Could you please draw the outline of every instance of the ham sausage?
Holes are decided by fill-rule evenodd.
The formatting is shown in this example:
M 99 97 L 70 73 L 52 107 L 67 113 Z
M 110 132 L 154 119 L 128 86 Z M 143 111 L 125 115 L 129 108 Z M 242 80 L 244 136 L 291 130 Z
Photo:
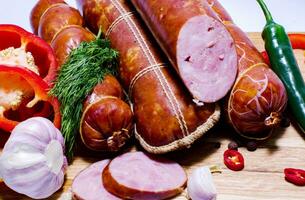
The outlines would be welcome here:
M 104 187 L 101 175 L 104 169 L 109 163 L 110 160 L 104 160 L 95 163 L 91 165 L 87 168 L 80 172 L 74 179 L 72 185 L 72 189 L 73 199 L 78 200 L 99 200 L 97 199 L 104 200 L 119 200 L 121 199 L 117 197 L 108 192 Z
M 203 2 L 207 1 L 217 16 L 224 24 L 233 37 L 235 45 L 237 49 L 238 59 L 238 76 L 226 104 L 226 111 L 230 122 L 238 133 L 243 136 L 250 139 L 266 139 L 270 134 L 272 129 L 278 125 L 279 125 L 281 116 L 287 104 L 287 98 L 286 91 L 283 84 L 274 72 L 268 66 L 259 52 L 244 32 L 233 23 L 232 19 L 229 15 L 217 0 L 201 0 Z
M 104 187 L 111 193 L 124 199 L 147 200 L 158 200 L 167 199 L 181 193 L 185 187 L 187 178 L 186 173 L 180 165 L 172 161 L 143 153 L 144 152 L 134 152 L 130 153 L 127 153 L 117 157 L 110 162 L 104 170 L 102 176 Z
M 167 55 L 186 86 L 195 99 L 205 102 L 215 102 L 224 97 L 230 90 L 235 80 L 237 71 L 237 55 L 233 40 L 230 34 L 223 24 L 219 21 L 209 6 L 205 1 L 195 0 L 164 0 L 160 1 L 154 0 L 132 0 L 132 2 L 144 20 Z
M 135 129 L 135 135 L 145 149 L 152 153 L 164 153 L 189 146 L 206 132 L 218 121 L 220 114 L 218 105 L 212 104 L 196 104 L 174 72 L 163 57 L 160 50 L 152 44 L 153 40 L 141 24 L 141 22 L 133 12 L 128 1 L 122 0 L 78 0 L 78 5 L 83 11 L 84 18 L 88 26 L 95 32 L 101 29 L 110 40 L 113 47 L 119 51 L 120 57 L 120 75 L 123 85 L 128 92 L 133 104 L 136 124 Z

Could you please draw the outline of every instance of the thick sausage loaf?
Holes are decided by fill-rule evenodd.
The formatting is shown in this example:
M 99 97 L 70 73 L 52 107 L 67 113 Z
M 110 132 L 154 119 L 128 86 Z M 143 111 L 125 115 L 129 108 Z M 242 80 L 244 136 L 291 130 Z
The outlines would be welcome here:
M 207 2 L 198 0 L 164 0 L 160 1 L 154 0 L 132 0 L 132 2 L 142 17 L 165 52 L 186 86 L 195 99 L 205 102 L 215 102 L 224 97 L 230 90 L 235 80 L 237 72 L 237 55 L 233 40 L 229 32 L 226 28 L 217 18 Z
M 203 104 L 197 105 L 189 94 L 172 69 L 161 56 L 161 51 L 152 44 L 153 40 L 141 24 L 138 18 L 133 12 L 128 1 L 122 0 L 78 0 L 78 5 L 83 12 L 84 17 L 87 24 L 95 33 L 101 28 L 105 35 L 111 40 L 112 46 L 118 50 L 120 54 L 120 76 L 124 86 L 129 92 L 130 99 L 132 100 L 136 123 L 135 130 L 135 135 L 145 149 L 152 153 L 164 153 L 185 147 L 189 147 L 195 140 L 199 138 L 211 128 L 218 121 L 220 114 L 218 105 L 212 104 Z
M 235 45 L 237 49 L 238 59 L 238 76 L 232 90 L 226 103 L 226 112 L 230 122 L 238 133 L 243 136 L 250 139 L 266 139 L 270 134 L 272 129 L 280 123 L 281 116 L 287 104 L 287 95 L 283 84 L 280 80 L 264 61 L 264 59 L 244 32 L 234 24 L 230 16 L 217 0 L 201 0 L 203 2 L 207 1 L 217 16 L 224 24 L 233 37 Z

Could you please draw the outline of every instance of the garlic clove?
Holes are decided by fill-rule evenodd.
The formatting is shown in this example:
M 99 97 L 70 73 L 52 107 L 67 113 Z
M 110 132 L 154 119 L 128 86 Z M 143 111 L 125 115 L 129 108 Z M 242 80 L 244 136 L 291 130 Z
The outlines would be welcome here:
M 211 171 L 209 167 L 205 166 L 206 167 L 201 167 L 194 170 L 190 176 L 187 183 L 187 189 L 189 197 L 193 200 L 216 200 L 217 194 L 216 188 L 213 182 Z

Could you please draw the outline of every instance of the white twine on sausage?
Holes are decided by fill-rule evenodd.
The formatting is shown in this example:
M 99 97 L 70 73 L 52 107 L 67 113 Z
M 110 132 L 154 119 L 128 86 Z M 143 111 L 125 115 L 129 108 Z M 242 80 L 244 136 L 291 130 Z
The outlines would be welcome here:
M 174 94 L 168 82 L 159 68 L 155 68 L 157 69 L 153 69 L 153 70 L 159 81 L 168 100 L 171 105 L 176 117 L 184 137 L 188 135 L 189 135 L 189 133 L 188 128 L 179 104 L 177 99 Z M 120 3 L 119 1 L 115 0 L 111 0 L 109 1 L 113 4 L 123 17 L 133 35 L 134 35 L 150 65 L 156 65 L 157 63 L 144 38 L 137 26 L 129 17 L 125 17 L 123 14 L 128 13 L 125 9 Z M 185 146 L 185 143 L 180 145 Z
M 130 83 L 128 93 L 131 98 L 132 94 L 132 93 L 134 86 L 138 80 L 146 74 L 150 72 L 155 70 L 157 68 L 161 68 L 166 67 L 166 64 L 164 63 L 160 63 L 158 64 L 152 65 L 145 68 L 139 71 L 133 78 Z
M 113 21 L 109 27 L 108 28 L 105 34 L 105 37 L 108 38 L 110 34 L 113 30 L 120 22 L 125 20 L 126 17 L 130 17 L 134 15 L 134 12 L 128 12 L 126 13 L 125 13 L 121 15 Z

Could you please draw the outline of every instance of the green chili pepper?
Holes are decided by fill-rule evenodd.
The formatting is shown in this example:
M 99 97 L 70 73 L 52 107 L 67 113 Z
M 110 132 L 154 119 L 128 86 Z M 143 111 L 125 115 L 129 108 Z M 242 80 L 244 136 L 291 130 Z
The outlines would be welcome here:
M 282 81 L 284 84 L 287 92 L 288 98 L 288 103 L 291 111 L 303 132 L 305 133 L 305 84 L 300 70 L 294 55 L 292 47 L 287 34 L 286 33 L 284 27 L 274 22 L 271 14 L 268 9 L 263 0 L 257 0 L 264 13 L 267 23 L 264 28 L 262 35 L 265 42 L 265 48 L 269 56 L 270 62 L 272 68 Z

